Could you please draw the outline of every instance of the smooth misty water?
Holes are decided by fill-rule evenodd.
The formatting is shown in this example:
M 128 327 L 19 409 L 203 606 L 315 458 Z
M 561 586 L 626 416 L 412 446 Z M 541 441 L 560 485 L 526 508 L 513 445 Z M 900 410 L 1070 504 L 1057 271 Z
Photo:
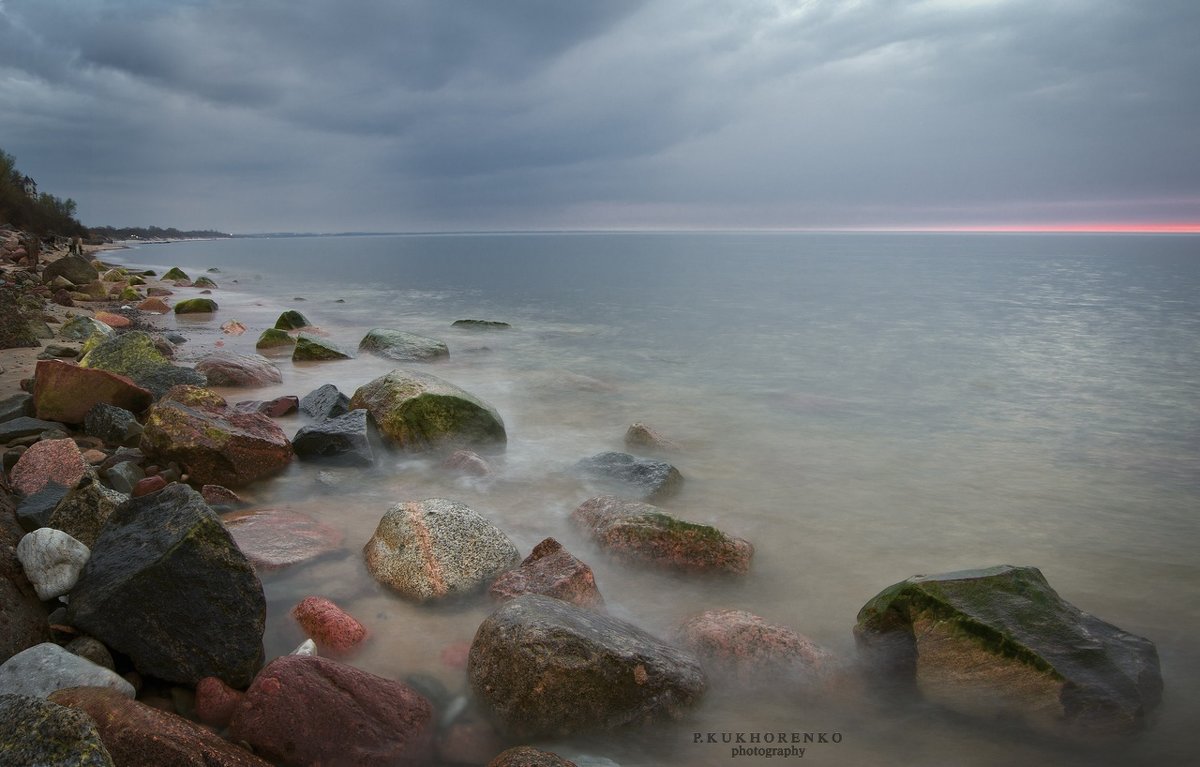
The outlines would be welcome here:
M 882 588 L 911 575 L 1008 563 L 1038 566 L 1066 600 L 1158 645 L 1167 685 L 1156 727 L 1128 745 L 1057 745 L 916 706 L 890 711 L 855 693 L 787 698 L 711 694 L 689 720 L 635 737 L 583 739 L 550 747 L 607 755 L 624 765 L 732 763 L 726 747 L 691 744 L 693 731 L 839 731 L 842 744 L 810 746 L 806 760 L 838 765 L 1183 764 L 1198 751 L 1200 643 L 1200 237 L 1172 236 L 568 234 L 307 238 L 198 242 L 138 248 L 115 256 L 130 263 L 221 269 L 216 320 L 183 320 L 192 355 L 220 339 L 219 322 L 237 317 L 251 332 L 224 345 L 244 352 L 284 308 L 297 308 L 350 349 L 370 327 L 387 326 L 440 338 L 451 347 L 450 361 L 423 366 L 492 403 L 507 421 L 509 445 L 490 480 L 456 479 L 425 459 L 388 454 L 373 471 L 333 470 L 336 490 L 317 481 L 318 468 L 297 463 L 284 476 L 247 490 L 254 501 L 304 510 L 346 531 L 346 556 L 264 578 L 269 600 L 268 655 L 286 653 L 302 639 L 286 612 L 307 593 L 327 594 L 369 625 L 374 638 L 355 664 L 384 676 L 433 673 L 454 690 L 465 689 L 464 675 L 440 661 L 444 645 L 469 641 L 489 604 L 415 607 L 373 584 L 358 553 L 387 507 L 400 500 L 442 496 L 464 501 L 506 530 L 524 552 L 550 534 L 591 565 L 612 612 L 664 636 L 680 618 L 703 609 L 737 606 L 798 630 L 848 659 L 855 655 L 850 631 L 859 608 Z M 742 580 L 684 578 L 612 564 L 568 524 L 569 511 L 596 492 L 570 472 L 578 458 L 622 447 L 624 429 L 638 419 L 683 445 L 674 461 L 686 477 L 684 492 L 664 505 L 685 518 L 712 523 L 755 543 L 753 572 Z M 233 400 L 303 393 L 331 381 L 348 393 L 393 365 L 365 355 L 353 361 L 298 365 L 279 359 L 286 382 L 267 391 L 225 391 Z M 512 332 L 472 332 L 449 327 L 461 317 L 508 321 Z M 305 422 L 298 417 L 282 421 L 291 433 Z

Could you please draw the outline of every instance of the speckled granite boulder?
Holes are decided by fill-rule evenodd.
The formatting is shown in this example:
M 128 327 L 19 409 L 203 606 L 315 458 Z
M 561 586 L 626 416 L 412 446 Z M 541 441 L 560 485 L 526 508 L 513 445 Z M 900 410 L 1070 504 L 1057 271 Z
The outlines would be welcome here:
M 1070 605 L 1051 588 L 1038 568 L 1008 566 L 913 577 L 885 589 L 860 610 L 854 632 L 860 653 L 873 671 L 872 680 L 912 686 L 925 698 L 965 714 L 1021 720 L 1036 729 L 1085 737 L 1128 733 L 1143 728 L 1148 714 L 1161 702 L 1163 682 L 1154 643 L 1121 630 Z
M 792 685 L 818 682 L 834 671 L 835 660 L 833 655 L 806 637 L 788 628 L 770 623 L 761 617 L 742 610 L 709 610 L 686 618 L 676 629 L 673 637 L 677 645 L 695 654 L 710 675 L 726 677 L 745 683 L 772 685 Z
M 468 669 L 472 688 L 509 734 L 517 738 L 558 737 L 678 717 L 701 698 L 707 682 L 696 659 L 624 621 L 544 596 L 525 595 L 505 603 L 481 624 L 471 646 Z
M 83 712 L 36 697 L 21 695 L 0 694 L 0 764 L 16 767 L 113 767 L 112 758 L 101 740 L 94 721 Z
M 373 328 L 360 342 L 359 349 L 384 358 L 400 361 L 429 361 L 449 356 L 449 350 L 444 342 L 407 332 L 386 328 Z
M 516 547 L 504 533 L 464 504 L 444 499 L 428 499 L 397 504 L 386 513 L 364 550 L 367 566 L 373 577 L 411 599 L 424 601 L 467 593 L 476 590 L 500 573 L 512 567 L 520 558 Z
M 498 600 L 511 599 L 526 593 L 542 594 L 585 607 L 601 607 L 604 601 L 596 585 L 593 572 L 589 566 L 572 555 L 554 538 L 547 538 L 537 545 L 519 567 L 502 574 L 493 581 L 489 588 L 489 595 Z
M 115 490 L 109 489 L 89 476 L 84 478 L 59 501 L 50 515 L 46 526 L 60 530 L 70 535 L 88 547 L 93 546 L 101 528 L 118 506 L 128 500 L 128 496 Z
M 21 455 L 11 472 L 10 477 L 13 489 L 24 495 L 30 495 L 37 492 L 53 482 L 69 487 L 75 487 L 88 471 L 88 466 L 75 442 L 69 439 L 43 440 L 33 445 Z
M 432 375 L 402 370 L 394 370 L 358 388 L 351 399 L 350 408 L 366 408 L 384 436 L 399 447 L 415 451 L 447 447 L 502 446 L 508 441 L 504 425 L 499 415 L 491 406 L 456 386 Z

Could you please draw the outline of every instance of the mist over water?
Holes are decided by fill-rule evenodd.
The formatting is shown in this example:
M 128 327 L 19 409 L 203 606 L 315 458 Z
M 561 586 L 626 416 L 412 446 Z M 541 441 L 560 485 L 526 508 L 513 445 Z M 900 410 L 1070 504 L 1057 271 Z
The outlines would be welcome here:
M 1200 676 L 1200 311 L 1200 238 L 1186 236 L 693 234 L 545 234 L 249 239 L 148 246 L 112 255 L 121 261 L 198 271 L 217 266 L 219 312 L 212 321 L 164 318 L 193 339 L 180 350 L 185 358 L 218 340 L 244 353 L 284 309 L 296 308 L 349 349 L 372 327 L 391 327 L 441 339 L 451 347 L 449 361 L 411 365 L 452 381 L 494 405 L 506 421 L 510 443 L 487 480 L 444 474 L 433 460 L 390 452 L 368 471 L 295 464 L 281 477 L 247 489 L 255 502 L 305 511 L 345 531 L 345 556 L 263 577 L 269 603 L 267 656 L 289 652 L 302 638 L 286 613 L 307 594 L 328 595 L 369 626 L 374 637 L 353 664 L 392 678 L 422 671 L 461 691 L 466 675 L 441 663 L 443 647 L 470 640 L 491 604 L 415 607 L 373 583 L 359 553 L 383 513 L 397 501 L 439 496 L 463 501 L 505 530 L 524 553 L 548 535 L 592 566 L 611 612 L 664 637 L 679 619 L 708 608 L 741 608 L 797 630 L 846 658 L 855 657 L 851 631 L 858 609 L 884 587 L 915 574 L 1006 564 L 1038 566 L 1065 600 L 1159 646 L 1166 693 L 1155 728 L 1122 745 L 1057 744 L 914 705 L 900 709 L 868 703 L 861 694 L 758 697 L 711 694 L 690 720 L 634 736 L 587 738 L 551 748 L 606 755 L 623 764 L 731 764 L 728 748 L 692 743 L 693 731 L 839 731 L 842 744 L 812 745 L 804 758 L 822 764 L 1182 764 L 1195 750 Z M 685 476 L 684 489 L 663 507 L 753 541 L 757 551 L 750 575 L 738 580 L 690 578 L 614 565 L 569 524 L 569 513 L 599 491 L 570 471 L 579 458 L 616 448 L 631 422 L 641 420 L 683 446 L 671 459 Z M 328 381 L 347 392 L 398 365 L 363 354 L 353 361 L 296 365 L 283 357 L 284 384 L 265 390 L 221 390 L 232 401 L 305 393 Z M 512 331 L 478 332 L 450 327 L 463 317 L 510 322 Z M 251 328 L 242 338 L 223 338 L 216 326 L 235 317 Z M 280 421 L 290 434 L 306 422 L 299 416 Z

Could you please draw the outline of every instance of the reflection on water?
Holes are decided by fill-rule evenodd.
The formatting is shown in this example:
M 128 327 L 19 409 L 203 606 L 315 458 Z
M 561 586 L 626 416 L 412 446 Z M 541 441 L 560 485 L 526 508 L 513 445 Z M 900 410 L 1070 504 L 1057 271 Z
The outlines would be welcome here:
M 692 742 L 697 731 L 839 731 L 841 744 L 812 744 L 805 758 L 838 765 L 1163 764 L 1187 761 L 1199 700 L 1200 567 L 1195 554 L 1200 529 L 1200 245 L 1195 238 L 954 236 L 563 235 L 249 240 L 144 248 L 123 254 L 129 262 L 221 269 L 220 312 L 209 324 L 181 323 L 190 356 L 216 344 L 245 353 L 282 309 L 297 308 L 349 348 L 371 327 L 388 326 L 438 338 L 450 345 L 450 359 L 423 367 L 491 402 L 505 419 L 510 439 L 490 478 L 464 478 L 440 470 L 432 460 L 390 453 L 369 471 L 295 464 L 282 476 L 246 490 L 257 504 L 290 506 L 342 529 L 346 543 L 340 555 L 264 577 L 269 602 L 268 655 L 289 652 L 302 638 L 286 613 L 304 595 L 328 595 L 368 626 L 374 637 L 353 663 L 384 676 L 433 675 L 454 692 L 465 692 L 465 674 L 442 659 L 445 647 L 469 641 L 490 606 L 483 600 L 441 607 L 413 606 L 373 583 L 359 552 L 388 506 L 403 499 L 449 497 L 467 504 L 503 528 L 525 553 L 549 535 L 590 564 L 612 612 L 663 636 L 686 615 L 708 608 L 738 607 L 800 631 L 849 660 L 855 655 L 850 630 L 859 607 L 882 588 L 910 575 L 1006 563 L 1038 566 L 1067 600 L 1159 645 L 1167 694 L 1157 727 L 1128 745 L 1096 747 L 1045 742 L 995 726 L 962 721 L 922 705 L 873 702 L 854 688 L 774 697 L 711 694 L 689 720 L 624 739 L 601 737 L 553 745 L 562 752 L 604 754 L 623 764 L 730 764 L 727 747 Z M 568 523 L 569 513 L 597 489 L 570 471 L 578 458 L 622 447 L 624 429 L 643 420 L 683 447 L 673 459 L 687 479 L 682 492 L 664 506 L 755 542 L 753 572 L 743 580 L 697 579 L 613 565 Z M 225 391 L 230 400 L 305 393 L 330 381 L 348 393 L 393 365 L 365 355 L 353 361 L 300 365 L 281 358 L 284 384 L 255 392 Z M 467 317 L 511 322 L 514 330 L 486 332 L 450 328 L 451 321 Z M 235 317 L 250 327 L 244 337 L 222 338 L 216 326 Z M 306 422 L 295 415 L 281 422 L 292 433 Z

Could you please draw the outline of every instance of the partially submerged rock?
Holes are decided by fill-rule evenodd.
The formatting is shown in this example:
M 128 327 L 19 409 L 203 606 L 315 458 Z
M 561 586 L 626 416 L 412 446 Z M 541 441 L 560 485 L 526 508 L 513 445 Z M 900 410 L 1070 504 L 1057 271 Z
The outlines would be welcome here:
M 203 314 L 216 312 L 219 308 L 216 301 L 208 298 L 198 297 L 187 299 L 177 302 L 174 307 L 174 314 Z
M 648 450 L 666 452 L 670 452 L 678 450 L 677 444 L 668 439 L 653 429 L 640 422 L 635 422 L 628 428 L 624 437 L 625 445 L 632 449 Z
M 369 466 L 375 461 L 368 433 L 367 410 L 357 409 L 336 418 L 330 418 L 301 428 L 294 437 L 292 444 L 297 457 L 306 460 L 318 460 L 335 464 Z
M 651 502 L 664 500 L 676 494 L 683 481 L 683 477 L 675 467 L 663 461 L 636 457 L 627 453 L 606 452 L 581 460 L 576 467 L 589 477 L 607 484 L 623 493 L 636 494 L 640 499 Z
M 71 592 L 67 618 L 70 623 L 130 657 L 138 671 L 169 681 L 193 684 L 205 676 L 217 676 L 236 687 L 248 685 L 262 662 L 266 604 L 261 585 L 253 569 L 215 514 L 190 486 L 175 483 L 156 493 L 126 502 L 112 516 L 102 530 L 76 587 Z
M 771 623 L 761 617 L 742 610 L 708 610 L 685 619 L 675 630 L 674 639 L 679 646 L 695 654 L 710 675 L 730 677 L 740 682 L 761 685 L 791 685 L 817 683 L 834 671 L 834 656 L 806 637 L 786 627 Z
M 152 336 L 142 331 L 130 331 L 103 341 L 87 352 L 80 361 L 81 366 L 106 370 L 126 376 L 157 397 L 161 397 L 172 387 L 178 385 L 202 386 L 206 384 L 205 377 L 194 370 L 174 365 L 158 346 Z
M 278 367 L 261 355 L 243 355 L 225 351 L 218 351 L 207 355 L 196 364 L 195 370 L 205 376 L 209 386 L 246 387 L 261 387 L 282 382 L 282 374 Z
M 299 409 L 303 413 L 317 419 L 327 419 L 346 414 L 349 410 L 349 398 L 344 394 L 333 384 L 324 384 L 301 398 L 299 402 Z
M 453 322 L 452 326 L 466 329 L 489 330 L 498 330 L 511 329 L 512 326 L 506 322 L 484 320 L 472 319 L 461 319 Z
M 333 343 L 319 336 L 308 333 L 299 333 L 296 338 L 296 344 L 292 354 L 292 361 L 318 361 L 351 359 L 352 355 Z
M 296 338 L 284 330 L 272 328 L 263 331 L 256 343 L 256 348 L 261 349 L 271 349 L 283 347 L 294 347 L 296 343 Z
M 409 501 L 395 505 L 385 514 L 364 550 L 367 566 L 373 577 L 411 599 L 423 601 L 468 593 L 475 590 L 517 562 L 519 557 L 516 547 L 504 533 L 464 504 L 444 499 L 428 499 L 423 501 Z
M 322 653 L 346 653 L 361 643 L 367 637 L 367 630 L 362 624 L 331 601 L 322 597 L 312 596 L 305 598 L 292 609 L 291 614 L 304 631 L 307 636 L 313 639 Z
M 318 558 L 336 551 L 340 548 L 343 538 L 341 531 L 304 514 L 287 509 L 257 509 L 227 518 L 224 521 L 239 548 L 256 568 L 263 570 L 274 570 Z
M 586 501 L 573 512 L 572 520 L 604 549 L 620 559 L 685 571 L 745 574 L 749 569 L 754 550 L 750 542 L 728 535 L 712 526 L 682 520 L 654 506 L 613 496 L 601 496 Z
M 1038 729 L 1085 736 L 1128 733 L 1141 728 L 1162 697 L 1162 677 L 1154 644 L 1081 611 L 1065 601 L 1051 588 L 1038 568 L 1006 566 L 910 578 L 884 590 L 861 609 L 854 632 L 860 653 L 872 669 L 875 680 L 912 686 L 927 699 L 968 714 L 1019 719 Z
M 556 598 L 584 607 L 601 607 L 604 601 L 596 585 L 593 572 L 589 566 L 572 555 L 554 538 L 546 538 L 536 546 L 519 567 L 502 574 L 493 581 L 489 588 L 489 595 L 498 600 L 511 599 L 526 593 L 539 594 Z
M 312 326 L 306 317 L 299 312 L 294 310 L 288 310 L 281 313 L 274 327 L 275 328 L 283 331 L 294 330 Z
M 399 361 L 427 361 L 449 356 L 449 350 L 444 342 L 407 332 L 388 328 L 374 328 L 360 341 L 359 350 L 369 352 L 377 356 Z
M 435 376 L 411 371 L 395 370 L 358 388 L 351 399 L 350 408 L 366 408 L 384 436 L 400 447 L 417 451 L 441 447 L 502 446 L 508 441 L 504 425 L 499 415 L 491 406 L 456 386 Z
M 480 625 L 471 648 L 468 671 L 475 694 L 488 705 L 503 729 L 516 738 L 560 737 L 677 717 L 701 698 L 707 682 L 698 662 L 690 654 L 670 646 L 624 621 L 544 596 L 525 595 L 505 603 Z

